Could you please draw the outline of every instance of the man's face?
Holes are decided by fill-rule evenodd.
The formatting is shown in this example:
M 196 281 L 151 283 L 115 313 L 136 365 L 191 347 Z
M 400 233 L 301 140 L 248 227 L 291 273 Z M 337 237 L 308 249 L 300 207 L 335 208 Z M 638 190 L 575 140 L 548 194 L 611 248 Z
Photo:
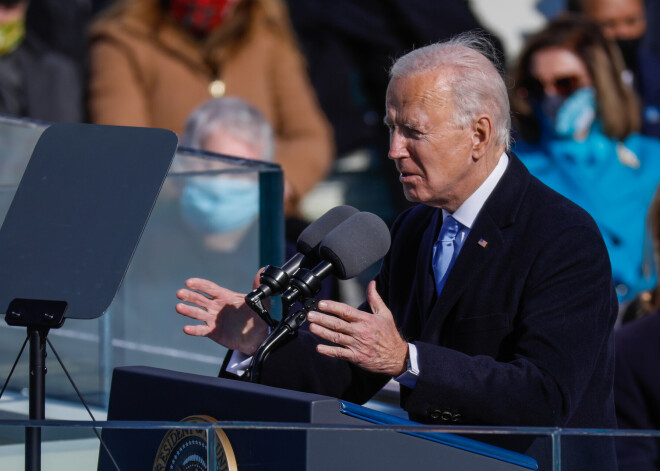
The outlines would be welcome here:
M 390 148 L 388 157 L 393 160 L 399 173 L 405 196 L 410 201 L 423 203 L 453 212 L 478 186 L 479 175 L 474 167 L 476 163 L 472 158 L 473 134 L 471 127 L 460 129 L 452 122 L 453 104 L 450 99 L 450 91 L 443 84 L 442 74 L 435 71 L 407 77 L 396 78 L 391 81 L 387 90 L 385 123 L 390 131 Z
M 27 1 L 22 1 L 18 2 L 6 2 L 0 5 L 0 24 L 3 24 L 15 21 L 24 18 L 26 13 L 27 7 Z
M 594 21 L 599 24 L 604 34 L 608 39 L 619 40 L 628 40 L 640 38 L 644 34 L 646 27 L 646 21 L 643 0 L 583 0 L 583 9 L 585 14 Z

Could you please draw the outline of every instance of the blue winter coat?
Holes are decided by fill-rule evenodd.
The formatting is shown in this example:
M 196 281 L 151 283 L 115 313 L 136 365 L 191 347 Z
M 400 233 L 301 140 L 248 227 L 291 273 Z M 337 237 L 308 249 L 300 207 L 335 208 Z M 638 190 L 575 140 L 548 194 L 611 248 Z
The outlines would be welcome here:
M 660 140 L 636 134 L 631 135 L 622 142 L 605 135 L 598 120 L 593 125 L 587 138 L 580 142 L 570 139 L 552 138 L 545 132 L 539 143 L 533 144 L 522 141 L 516 143 L 514 150 L 532 173 L 549 186 L 584 208 L 596 221 L 604 237 L 611 260 L 613 275 L 620 301 L 628 300 L 641 290 L 653 287 L 656 279 L 652 254 L 651 240 L 646 229 L 647 212 L 655 191 L 660 181 Z

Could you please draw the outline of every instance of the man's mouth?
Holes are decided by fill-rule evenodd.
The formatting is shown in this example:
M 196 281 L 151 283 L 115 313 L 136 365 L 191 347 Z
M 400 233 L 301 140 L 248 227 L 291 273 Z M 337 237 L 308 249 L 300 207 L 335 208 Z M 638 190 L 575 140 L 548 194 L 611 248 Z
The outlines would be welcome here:
M 415 174 L 403 171 L 400 171 L 400 181 L 406 181 L 411 179 L 412 178 L 418 176 Z

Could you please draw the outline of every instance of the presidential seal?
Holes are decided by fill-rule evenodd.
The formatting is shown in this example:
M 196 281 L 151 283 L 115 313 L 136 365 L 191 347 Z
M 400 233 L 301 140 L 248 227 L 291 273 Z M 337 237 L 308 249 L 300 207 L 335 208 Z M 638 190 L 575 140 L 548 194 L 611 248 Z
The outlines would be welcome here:
M 153 467 L 153 471 L 206 471 L 210 468 L 207 464 L 208 449 L 207 438 L 207 429 L 172 429 L 165 435 L 159 447 Z M 215 429 L 215 452 L 216 470 L 221 471 L 238 471 L 234 453 L 226 434 L 220 429 Z M 206 416 L 191 416 L 182 420 L 182 422 L 215 423 L 216 419 Z

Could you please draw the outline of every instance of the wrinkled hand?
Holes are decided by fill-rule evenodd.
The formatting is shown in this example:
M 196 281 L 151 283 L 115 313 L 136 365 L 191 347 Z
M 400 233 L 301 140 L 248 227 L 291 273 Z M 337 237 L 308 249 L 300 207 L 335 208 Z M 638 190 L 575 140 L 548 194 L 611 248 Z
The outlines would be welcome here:
M 317 345 L 317 352 L 330 357 L 345 359 L 367 370 L 396 377 L 405 372 L 408 349 L 407 342 L 402 339 L 396 327 L 392 314 L 376 290 L 376 285 L 373 280 L 368 286 L 367 299 L 374 314 L 367 313 L 338 302 L 328 301 L 319 302 L 320 309 L 337 317 L 317 312 L 308 313 L 309 328 L 312 333 L 339 346 Z
M 178 313 L 190 318 L 202 321 L 204 324 L 192 325 L 187 325 L 182 329 L 187 335 L 207 337 L 228 348 L 240 351 L 251 356 L 267 335 L 267 324 L 245 304 L 245 294 L 239 294 L 224 288 L 210 281 L 198 278 L 191 278 L 185 282 L 186 289 L 177 290 L 177 298 L 193 305 L 178 303 L 175 308 Z

